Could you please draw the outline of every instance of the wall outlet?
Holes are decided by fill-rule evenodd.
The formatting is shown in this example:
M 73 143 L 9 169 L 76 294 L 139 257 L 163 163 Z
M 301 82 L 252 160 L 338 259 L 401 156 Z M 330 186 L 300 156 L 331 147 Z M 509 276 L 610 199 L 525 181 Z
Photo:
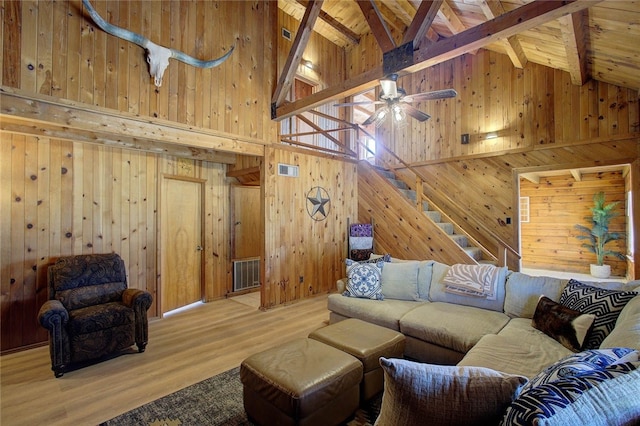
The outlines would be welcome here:
M 511 224 L 511 217 L 506 217 L 506 223 L 507 225 Z

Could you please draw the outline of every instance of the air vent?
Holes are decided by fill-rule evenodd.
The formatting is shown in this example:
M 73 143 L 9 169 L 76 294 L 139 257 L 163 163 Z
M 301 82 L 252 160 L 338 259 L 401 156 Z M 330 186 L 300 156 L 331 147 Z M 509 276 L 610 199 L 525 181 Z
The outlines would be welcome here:
M 278 175 L 282 176 L 297 177 L 299 176 L 299 168 L 298 166 L 290 165 L 279 163 L 278 166 Z
M 291 31 L 283 27 L 282 30 L 282 34 L 283 38 L 287 39 L 287 40 L 291 41 Z

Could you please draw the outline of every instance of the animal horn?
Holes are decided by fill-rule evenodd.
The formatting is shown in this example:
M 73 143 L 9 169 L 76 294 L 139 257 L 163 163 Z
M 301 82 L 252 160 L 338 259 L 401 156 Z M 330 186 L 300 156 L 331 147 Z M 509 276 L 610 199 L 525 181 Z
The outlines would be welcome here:
M 193 66 L 201 68 L 212 68 L 221 64 L 232 54 L 234 47 L 232 46 L 228 52 L 219 58 L 206 61 L 191 57 L 183 52 L 156 44 L 145 37 L 132 31 L 115 26 L 105 21 L 92 6 L 89 0 L 83 0 L 83 4 L 93 20 L 101 29 L 110 34 L 136 44 L 146 49 L 147 53 L 147 61 L 150 67 L 150 73 L 154 78 L 154 82 L 157 87 L 161 87 L 163 74 L 168 64 L 168 60 L 172 58 Z

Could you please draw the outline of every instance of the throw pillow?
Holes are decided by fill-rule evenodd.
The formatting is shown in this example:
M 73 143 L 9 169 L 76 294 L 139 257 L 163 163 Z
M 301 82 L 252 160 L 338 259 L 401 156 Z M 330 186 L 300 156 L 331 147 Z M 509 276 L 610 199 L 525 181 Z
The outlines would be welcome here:
M 520 395 L 508 408 L 502 421 L 502 425 L 564 425 L 572 413 L 576 418 L 589 419 L 585 424 L 610 424 L 606 418 L 616 418 L 615 424 L 633 424 L 633 422 L 619 422 L 629 415 L 628 407 L 637 406 L 636 395 L 640 388 L 640 383 L 636 380 L 639 362 L 626 361 L 631 353 L 629 352 L 616 362 L 610 363 L 611 353 L 600 356 L 599 351 L 587 351 L 586 353 L 573 355 L 558 362 L 541 373 L 542 381 L 537 377 L 524 387 Z M 610 412 L 605 417 L 599 411 L 597 400 L 603 389 L 610 389 L 612 382 L 615 388 L 620 386 L 624 387 L 623 397 L 607 401 L 606 410 Z M 631 379 L 623 377 L 632 373 Z M 624 354 L 628 349 L 619 348 Z M 588 365 L 595 360 L 596 364 Z M 635 414 L 632 419 L 638 420 Z M 631 351 L 635 353 L 637 360 L 637 351 Z M 601 419 L 597 422 L 590 420 Z
M 383 266 L 381 278 L 382 292 L 385 299 L 408 300 L 413 301 L 419 299 L 418 288 L 418 274 L 419 262 L 417 261 L 402 263 L 389 263 Z
M 506 374 L 482 367 L 468 367 L 446 366 L 418 363 L 405 360 L 380 358 L 380 363 L 384 371 L 384 390 L 380 414 L 375 422 L 375 426 L 428 424 L 432 426 L 445 425 L 497 424 L 507 407 L 517 396 L 520 389 L 528 381 L 525 377 Z
M 627 303 L 639 293 L 628 291 L 617 291 L 604 289 L 586 285 L 575 280 L 570 280 L 560 296 L 560 304 L 585 314 L 595 314 L 595 318 L 592 329 L 589 333 L 583 348 L 590 349 L 597 349 L 608 334 L 614 329 L 618 316 Z
M 362 262 L 356 262 L 350 259 L 346 259 L 348 281 L 347 282 L 346 289 L 343 295 L 353 297 L 383 300 L 381 285 L 381 281 L 382 267 L 384 262 L 380 261 L 376 263 Z
M 357 261 L 361 261 L 368 260 L 373 250 L 371 249 L 351 249 L 350 252 L 350 258 L 353 260 Z
M 612 348 L 604 349 L 588 350 L 570 355 L 545 368 L 538 374 L 523 388 L 523 392 L 531 388 L 560 379 L 578 376 L 583 373 L 591 371 L 595 369 L 602 369 L 608 366 L 621 363 L 632 362 L 636 362 L 640 360 L 638 351 L 630 348 Z
M 541 295 L 532 320 L 532 326 L 554 339 L 569 349 L 575 352 L 579 351 L 582 347 L 584 341 L 595 319 L 595 315 L 591 314 L 584 314 L 559 304 L 544 296 Z

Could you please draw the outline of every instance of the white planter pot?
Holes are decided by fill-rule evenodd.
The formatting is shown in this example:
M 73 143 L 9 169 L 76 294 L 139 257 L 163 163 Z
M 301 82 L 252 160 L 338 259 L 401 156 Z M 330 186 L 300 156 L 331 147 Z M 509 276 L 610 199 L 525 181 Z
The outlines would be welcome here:
M 590 267 L 590 272 L 593 277 L 600 278 L 607 278 L 610 276 L 611 272 L 611 266 L 609 265 L 599 265 L 591 264 Z

